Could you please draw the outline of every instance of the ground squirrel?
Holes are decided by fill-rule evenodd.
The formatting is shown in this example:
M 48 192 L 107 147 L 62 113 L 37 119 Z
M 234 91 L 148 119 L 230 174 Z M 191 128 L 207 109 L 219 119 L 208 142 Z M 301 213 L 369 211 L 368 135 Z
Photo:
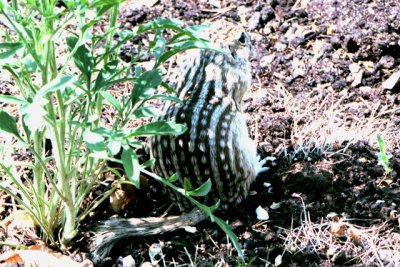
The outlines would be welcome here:
M 227 203 L 238 203 L 247 196 L 250 185 L 255 178 L 259 170 L 259 165 L 257 159 L 255 142 L 249 138 L 245 118 L 241 111 L 241 102 L 244 94 L 250 86 L 251 78 L 251 68 L 249 58 L 253 52 L 248 33 L 242 32 L 237 39 L 228 45 L 226 54 L 219 53 L 211 50 L 197 50 L 191 51 L 185 60 L 182 78 L 177 87 L 179 97 L 184 104 L 173 103 L 166 108 L 165 116 L 160 119 L 171 120 L 187 125 L 188 129 L 185 133 L 179 136 L 157 136 L 150 139 L 151 150 L 152 156 L 156 159 L 154 171 L 162 177 L 168 177 L 176 173 L 178 178 L 178 184 L 183 185 L 183 177 L 190 177 L 194 189 L 210 179 L 213 185 L 212 198 Z M 177 203 L 182 206 L 184 202 L 180 193 L 173 192 Z
M 182 185 L 184 176 L 190 178 L 194 189 L 209 179 L 212 181 L 212 188 L 208 198 L 212 200 L 220 200 L 224 203 L 236 205 L 248 195 L 250 185 L 260 171 L 264 170 L 256 155 L 256 146 L 253 140 L 249 138 L 246 122 L 241 110 L 241 102 L 244 94 L 250 86 L 251 80 L 251 68 L 250 59 L 253 55 L 253 48 L 248 33 L 240 32 L 235 36 L 230 36 L 231 40 L 222 44 L 225 53 L 209 50 L 191 50 L 187 52 L 181 71 L 181 78 L 177 86 L 178 95 L 184 104 L 173 103 L 165 107 L 165 114 L 161 119 L 171 120 L 188 125 L 188 130 L 180 136 L 157 136 L 150 139 L 151 153 L 155 160 L 154 172 L 162 177 L 169 177 L 176 172 L 178 179 L 175 184 Z M 193 212 L 174 217 L 163 218 L 111 219 L 97 226 L 93 240 L 92 255 L 96 262 L 107 255 L 115 243 L 122 238 L 141 235 L 150 235 L 173 230 L 186 225 L 195 224 L 204 219 L 205 215 L 198 211 Z M 172 197 L 182 209 L 184 201 L 178 193 L 171 192 Z

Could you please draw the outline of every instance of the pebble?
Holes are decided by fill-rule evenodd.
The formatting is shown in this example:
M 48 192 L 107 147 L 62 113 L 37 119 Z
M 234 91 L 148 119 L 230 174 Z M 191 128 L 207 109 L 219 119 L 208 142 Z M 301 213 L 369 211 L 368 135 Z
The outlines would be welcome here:
M 343 80 L 338 80 L 333 83 L 332 86 L 333 89 L 338 91 L 342 89 L 347 85 L 347 81 L 342 79 Z
M 260 23 L 261 13 L 259 12 L 254 12 L 254 13 L 251 17 L 248 22 L 248 28 L 251 32 L 252 31 L 258 28 L 258 27 Z
M 383 67 L 385 69 L 390 69 L 394 67 L 396 62 L 395 63 L 395 59 L 392 56 L 388 55 L 384 55 L 386 56 L 382 56 L 379 61 L 379 65 Z

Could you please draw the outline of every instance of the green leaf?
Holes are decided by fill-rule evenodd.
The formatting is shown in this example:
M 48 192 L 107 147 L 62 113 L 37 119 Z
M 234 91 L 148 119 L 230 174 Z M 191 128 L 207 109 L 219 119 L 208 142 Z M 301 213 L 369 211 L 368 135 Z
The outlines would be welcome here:
M 382 154 L 386 154 L 386 151 L 385 144 L 384 140 L 382 136 L 378 134 L 377 137 L 377 138 L 379 149 Z
M 153 158 L 151 159 L 150 159 L 143 163 L 141 166 L 142 169 L 150 167 L 154 165 L 155 161 L 155 159 Z
M 23 99 L 21 99 L 15 96 L 11 95 L 0 95 L 0 102 L 10 104 L 21 104 L 19 105 L 27 104 L 27 102 Z
M 188 129 L 185 125 L 176 123 L 177 122 L 169 121 L 154 121 L 156 122 L 151 122 L 141 126 L 131 132 L 127 137 L 140 136 L 162 135 L 179 135 L 183 133 Z
M 180 21 L 176 19 L 165 18 L 157 18 L 157 19 L 141 25 L 137 28 L 137 30 L 136 34 L 139 34 L 147 31 L 159 29 L 168 29 L 173 30 L 179 33 L 182 33 L 187 35 L 194 39 L 201 39 L 197 37 L 197 33 L 198 32 L 194 31 L 194 27 L 182 28 L 183 23 Z
M 101 127 L 94 129 L 91 131 L 99 134 L 103 136 L 110 137 L 110 139 L 113 135 L 115 133 L 111 130 L 104 127 Z
M 31 103 L 27 102 L 21 106 L 20 111 L 21 115 L 23 115 L 23 119 L 25 124 L 28 128 L 30 132 L 34 133 L 35 131 L 40 130 L 44 128 L 46 124 L 46 119 L 51 120 L 47 115 L 47 111 L 45 107 L 48 103 L 48 100 L 42 97 L 37 94 L 33 99 Z M 56 123 L 54 120 L 52 123 Z
M 169 93 L 176 93 L 176 92 L 175 88 L 174 88 L 167 83 L 163 82 L 161 84 L 168 92 Z
M 42 87 L 36 95 L 37 96 L 43 96 L 47 94 L 48 93 L 63 89 L 68 86 L 73 85 L 71 84 L 77 80 L 76 76 L 70 75 L 72 76 L 65 76 L 57 78 L 47 84 Z
M 87 49 L 85 45 L 80 45 L 73 56 L 73 57 L 75 64 L 82 73 L 88 78 L 90 78 L 94 68 L 94 60 L 93 56 L 89 50 L 90 49 Z M 67 44 L 71 52 L 74 49 L 77 44 L 79 39 L 77 37 L 71 36 L 66 38 Z
M 113 156 L 119 153 L 121 149 L 122 144 L 121 140 L 112 138 L 109 140 L 108 147 L 108 148 Z
M 101 91 L 100 93 L 113 107 L 117 110 L 119 114 L 122 114 L 122 109 L 120 104 L 115 98 L 115 97 L 108 92 L 106 91 Z
M 210 207 L 209 208 L 210 212 L 213 212 L 219 208 L 220 204 L 220 200 L 218 200 L 218 202 L 212 206 Z
M 145 99 L 147 100 L 145 101 L 149 100 L 154 99 L 159 99 L 164 100 L 177 102 L 177 103 L 181 104 L 183 103 L 182 100 L 175 96 L 171 95 L 159 94 L 155 94 L 157 95 L 153 95 Z
M 129 40 L 133 38 L 134 37 L 134 33 L 130 30 L 121 30 L 123 31 L 119 32 L 119 42 L 123 42 L 122 43 L 126 40 Z
M 185 177 L 184 180 L 183 184 L 183 188 L 186 192 L 187 193 L 193 189 L 193 187 L 189 179 Z
M 103 136 L 97 133 L 90 131 L 85 131 L 85 132 L 83 135 L 83 139 L 90 150 L 98 152 L 105 151 L 106 149 L 104 138 Z
M 206 49 L 213 50 L 219 52 L 223 54 L 227 54 L 225 53 L 227 52 L 209 42 L 201 40 L 190 40 L 175 46 L 160 56 L 155 65 L 156 69 L 158 67 L 165 62 L 170 58 L 176 54 L 184 51 L 190 49 Z
M 392 168 L 390 166 L 389 160 L 391 157 L 392 156 L 387 154 L 384 140 L 382 136 L 378 134 L 377 137 L 378 144 L 380 152 L 378 154 L 378 164 L 383 166 L 385 170 L 386 173 L 390 173 L 392 170 Z
M 238 239 L 234 232 L 232 230 L 230 226 L 224 221 L 218 217 L 214 216 L 214 220 L 225 233 L 226 233 L 236 249 L 240 258 L 243 260 L 244 260 L 244 255 L 242 250 L 238 241 Z
M 137 101 L 141 99 L 146 99 L 144 98 L 148 97 L 145 93 L 151 89 L 155 90 L 158 88 L 162 81 L 162 76 L 160 68 L 144 72 L 141 76 L 134 80 L 134 86 L 131 95 L 131 100 L 133 105 L 135 105 Z
M 192 25 L 194 26 L 190 26 L 183 29 L 172 37 L 169 41 L 168 44 L 180 43 L 179 42 L 190 40 L 189 39 L 199 40 L 202 39 L 198 37 L 200 32 L 204 31 L 207 27 L 208 29 L 210 27 L 207 25 Z
M 10 115 L 6 112 L 2 110 L 0 110 L 0 131 L 6 132 L 11 134 L 17 137 L 17 138 L 21 138 L 18 132 L 17 126 L 15 118 Z
M 118 79 L 114 78 L 118 76 L 118 74 L 122 72 L 124 70 L 118 68 L 118 60 L 114 60 L 109 62 L 100 70 L 95 82 L 94 89 L 97 93 L 97 91 L 105 90 L 109 88 L 113 85 L 122 82 L 127 81 L 132 79 L 133 78 L 128 78 L 126 77 Z
M 207 181 L 197 188 L 196 189 L 189 192 L 188 191 L 188 195 L 198 197 L 206 196 L 210 191 L 211 189 L 212 183 L 210 179 L 207 180 Z
M 166 43 L 167 43 L 166 39 L 161 36 L 157 36 L 156 38 L 157 38 L 153 49 L 156 60 L 157 59 L 164 53 L 166 47 Z
M 130 181 L 138 188 L 140 188 L 140 166 L 137 155 L 136 154 L 130 147 L 126 148 L 124 147 L 122 151 L 121 158 L 125 172 Z
M 167 178 L 167 181 L 171 183 L 174 183 L 178 178 L 177 174 L 176 173 Z
M 1 64 L 10 63 L 6 60 L 9 58 L 13 56 L 17 53 L 17 51 L 23 47 L 23 43 L 9 42 L 5 42 L 7 43 L 0 43 L 0 49 L 4 49 L 5 51 L 0 53 L 0 62 Z
M 137 118 L 144 118 L 153 117 L 159 115 L 157 111 L 154 108 L 143 106 L 141 107 L 140 107 L 133 112 L 134 117 Z
M 23 63 L 26 70 L 30 73 L 35 73 L 38 67 L 37 63 L 35 62 L 31 55 L 27 55 L 23 60 Z
M 122 3 L 125 0 L 96 0 L 91 3 L 92 8 L 93 7 L 97 7 L 96 8 L 107 6 L 105 7 L 111 6 Z

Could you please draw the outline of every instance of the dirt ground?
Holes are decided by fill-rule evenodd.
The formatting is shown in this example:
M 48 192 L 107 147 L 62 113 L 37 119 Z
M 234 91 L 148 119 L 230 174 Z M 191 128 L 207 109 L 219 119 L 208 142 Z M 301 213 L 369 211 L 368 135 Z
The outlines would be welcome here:
M 120 21 L 124 28 L 130 28 L 158 17 L 167 17 L 181 20 L 189 24 L 212 23 L 222 19 L 242 24 L 253 37 L 258 56 L 253 63 L 253 84 L 244 101 L 244 107 L 251 136 L 257 141 L 259 153 L 262 157 L 272 156 L 276 158 L 269 171 L 259 176 L 252 188 L 252 193 L 240 207 L 217 214 L 229 223 L 238 237 L 249 266 L 400 266 L 400 148 L 399 144 L 400 116 L 400 82 L 390 82 L 400 70 L 400 3 L 396 0 L 343 0 L 303 0 L 227 1 L 164 0 L 148 6 L 137 6 L 134 1 L 128 1 L 121 10 Z M 106 265 L 111 266 L 123 266 L 123 258 L 131 254 L 137 266 L 150 261 L 150 254 L 161 247 L 163 259 L 158 262 L 159 266 L 235 266 L 240 264 L 235 251 L 222 231 L 212 222 L 204 222 L 197 226 L 197 233 L 188 233 L 183 230 L 158 236 L 124 241 L 117 245 Z M 160 216 L 168 209 L 170 202 L 160 195 L 161 187 L 150 180 L 148 185 L 120 216 Z M 384 138 L 390 158 L 391 173 L 387 173 L 378 161 L 377 133 Z M 113 213 L 108 203 L 104 203 L 88 223 L 108 218 Z M 269 213 L 269 219 L 264 221 L 257 220 L 256 209 L 259 205 Z M 87 253 L 87 238 L 76 244 L 81 254 Z M 134 50 L 135 41 L 123 48 L 122 58 Z M 101 187 L 94 194 L 101 194 Z M 169 213 L 177 214 L 173 208 Z
M 161 1 L 151 7 L 137 8 L 131 3 L 121 14 L 121 21 L 126 28 L 159 17 L 174 17 L 190 24 L 211 23 L 221 19 L 241 23 L 253 37 L 258 56 L 253 63 L 253 85 L 244 103 L 251 135 L 258 142 L 260 155 L 277 157 L 276 164 L 253 185 L 253 193 L 239 209 L 224 212 L 220 216 L 230 222 L 242 245 L 248 262 L 255 266 L 278 265 L 281 258 L 281 266 L 396 266 L 400 264 L 399 246 L 400 242 L 398 213 L 400 204 L 399 183 L 399 107 L 398 84 L 386 89 L 384 84 L 394 72 L 399 71 L 400 45 L 400 4 L 396 1 Z M 199 225 L 197 235 L 181 232 L 135 241 L 129 249 L 137 263 L 148 261 L 148 251 L 151 244 L 163 243 L 163 254 L 167 263 L 185 264 L 231 266 L 236 264 L 235 252 L 220 230 L 210 222 Z M 387 175 L 378 163 L 376 134 L 381 134 L 392 157 L 390 161 L 393 171 Z M 269 221 L 257 221 L 255 210 L 259 205 L 269 211 Z

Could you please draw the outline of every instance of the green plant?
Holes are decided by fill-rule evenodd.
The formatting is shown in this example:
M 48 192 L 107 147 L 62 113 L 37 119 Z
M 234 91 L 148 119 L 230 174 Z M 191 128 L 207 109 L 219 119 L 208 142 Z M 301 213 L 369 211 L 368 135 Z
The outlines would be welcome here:
M 208 43 L 198 38 L 194 28 L 183 29 L 178 22 L 168 19 L 161 19 L 142 25 L 131 31 L 120 31 L 118 40 L 114 41 L 117 23 L 119 0 L 64 0 L 65 8 L 56 8 L 56 0 L 14 0 L 10 2 L 0 0 L 0 14 L 8 29 L 2 33 L 5 41 L 0 44 L 0 66 L 11 74 L 20 92 L 19 96 L 0 95 L 0 102 L 18 105 L 19 121 L 4 110 L 0 110 L 0 132 L 13 136 L 16 140 L 15 146 L 7 151 L 20 148 L 32 151 L 33 163 L 20 163 L 0 160 L 0 174 L 3 178 L 0 187 L 11 195 L 29 212 L 41 229 L 42 238 L 53 243 L 58 241 L 56 237 L 61 236 L 61 242 L 67 246 L 75 236 L 78 223 L 103 200 L 111 194 L 112 190 L 88 207 L 82 208 L 82 203 L 107 168 L 106 162 L 112 160 L 122 164 L 130 181 L 138 187 L 140 170 L 151 163 L 139 164 L 135 149 L 141 146 L 138 136 L 169 134 L 179 134 L 185 131 L 185 126 L 165 121 L 152 122 L 133 129 L 127 127 L 130 120 L 155 116 L 154 112 L 145 103 L 151 99 L 179 101 L 175 96 L 157 93 L 160 86 L 164 86 L 170 92 L 174 91 L 163 80 L 159 66 L 175 54 L 190 48 L 211 48 Z M 132 58 L 131 64 L 124 64 L 118 58 L 119 48 L 129 40 L 148 31 L 155 33 L 147 49 L 138 46 L 139 54 Z M 131 93 L 120 101 L 107 90 L 122 82 L 130 82 L 134 85 Z M 106 104 L 117 111 L 112 126 L 101 125 L 102 110 Z M 135 63 L 146 54 L 154 55 L 154 68 L 145 71 Z M 104 20 L 106 11 L 109 13 L 106 33 L 93 30 L 97 23 Z M 22 177 L 17 169 L 18 165 L 31 169 L 33 173 L 32 177 Z M 166 29 L 176 33 L 168 40 L 162 36 Z M 50 140 L 52 149 L 46 151 L 46 138 Z M 121 161 L 113 158 L 121 151 Z M 62 230 L 59 236 L 57 230 Z
M 166 186 L 178 192 L 184 196 L 196 207 L 209 217 L 211 221 L 216 223 L 226 234 L 232 242 L 238 253 L 240 260 L 244 261 L 244 255 L 239 244 L 238 239 L 228 224 L 220 218 L 214 215 L 213 212 L 219 207 L 220 203 L 218 202 L 214 205 L 210 207 L 201 203 L 194 198 L 206 196 L 210 192 L 212 184 L 210 179 L 197 188 L 193 188 L 190 180 L 185 178 L 183 188 L 178 187 L 172 183 L 174 183 L 178 177 L 174 175 L 166 179 L 163 178 L 145 170 L 142 170 L 142 172 L 153 178 L 161 183 Z
M 392 170 L 392 169 L 390 166 L 390 165 L 389 161 L 391 157 L 388 153 L 387 155 L 386 149 L 385 142 L 382 136 L 378 134 L 377 136 L 377 140 L 379 148 L 378 157 L 378 164 L 383 166 L 385 170 L 385 171 L 388 175 Z

